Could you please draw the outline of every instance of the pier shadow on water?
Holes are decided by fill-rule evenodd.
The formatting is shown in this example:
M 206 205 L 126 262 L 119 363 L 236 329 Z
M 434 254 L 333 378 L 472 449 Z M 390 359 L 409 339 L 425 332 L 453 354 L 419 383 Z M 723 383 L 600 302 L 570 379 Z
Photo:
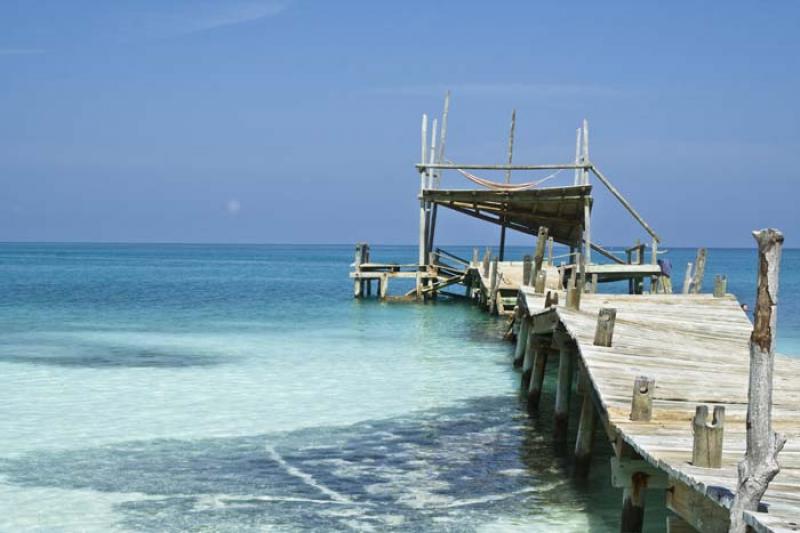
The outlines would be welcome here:
M 118 527 L 136 530 L 182 531 L 204 529 L 232 531 L 263 530 L 270 527 L 283 531 L 368 531 L 392 529 L 416 531 L 615 531 L 620 494 L 608 486 L 608 454 L 601 445 L 594 476 L 583 486 L 572 481 L 545 434 L 509 396 L 474 399 L 453 407 L 425 411 L 409 416 L 365 422 L 343 427 L 317 427 L 286 433 L 210 439 L 133 441 L 108 446 L 64 451 L 36 451 L 17 458 L 0 460 L 0 476 L 11 486 L 95 491 L 132 496 L 114 506 Z

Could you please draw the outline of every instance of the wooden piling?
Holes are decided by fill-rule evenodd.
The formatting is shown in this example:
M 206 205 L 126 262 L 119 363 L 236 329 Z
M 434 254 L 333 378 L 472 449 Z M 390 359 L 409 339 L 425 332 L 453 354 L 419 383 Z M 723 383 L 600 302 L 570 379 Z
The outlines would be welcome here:
M 379 288 L 380 292 L 380 299 L 385 300 L 387 297 L 389 286 L 389 274 L 385 273 L 381 276 Z
M 547 240 L 548 260 L 548 264 L 549 266 L 553 266 L 553 253 L 554 241 L 553 237 L 549 237 Z
M 497 295 L 499 288 L 499 260 L 497 256 L 495 256 L 492 261 L 491 267 L 490 280 L 489 308 L 491 313 L 495 311 Z
M 696 409 L 696 413 L 693 419 L 693 442 L 692 465 L 697 467 L 710 468 L 721 468 L 724 430 L 724 416 L 725 410 L 724 406 L 718 405 L 714 407 L 712 423 L 708 424 L 708 405 L 699 405 Z
M 786 442 L 786 437 L 772 430 L 772 399 L 774 356 L 777 322 L 776 317 L 781 253 L 784 239 L 782 233 L 774 229 L 765 229 L 753 233 L 758 245 L 758 270 L 754 325 L 750 340 L 750 361 L 745 458 L 738 465 L 739 478 L 737 492 L 730 510 L 731 533 L 744 533 L 747 527 L 744 521 L 744 511 L 755 511 L 769 484 L 781 469 L 776 458 Z
M 517 337 L 515 349 L 514 362 L 513 360 L 514 367 L 518 368 L 522 366 L 525 354 L 526 345 L 527 347 L 530 325 L 530 318 L 526 316 L 522 316 L 520 319 L 520 325 Z
M 727 291 L 727 277 L 723 275 L 715 275 L 715 282 L 713 296 L 717 298 L 724 297 Z
M 610 308 L 601 308 L 599 312 L 598 317 L 594 340 L 594 345 L 597 346 L 610 347 L 612 344 L 614 328 L 616 316 L 616 309 Z
M 691 283 L 693 274 L 692 273 L 693 263 L 688 261 L 684 279 L 682 291 L 683 294 L 689 294 L 691 289 Z
M 480 255 L 479 250 L 476 246 L 475 248 L 474 246 L 472 256 L 472 262 L 471 260 L 472 265 L 477 266 L 480 260 Z
M 700 248 L 697 253 L 694 274 L 691 284 L 691 293 L 698 294 L 701 292 L 707 256 L 707 252 L 706 248 Z
M 575 447 L 575 475 L 578 477 L 587 477 L 591 461 L 592 445 L 597 419 L 597 415 L 592 397 L 591 385 L 585 374 L 581 379 L 585 385 Z
M 489 277 L 489 272 L 491 257 L 491 250 L 487 247 L 484 254 L 482 262 L 483 277 Z
M 534 410 L 538 408 L 542 392 L 548 355 L 550 342 L 547 340 L 539 339 L 535 346 L 534 351 L 535 355 L 533 363 L 527 397 L 528 397 L 528 406 L 529 410 Z
M 636 421 L 650 421 L 652 417 L 652 409 L 653 397 L 655 390 L 655 380 L 649 378 L 645 376 L 640 376 L 635 379 L 633 389 L 630 419 Z
M 566 307 L 571 309 L 578 310 L 580 309 L 580 303 L 582 288 L 582 284 L 578 278 L 577 273 L 578 264 L 576 263 L 572 271 L 569 282 L 569 285 L 567 289 Z M 576 261 L 580 263 L 580 253 L 576 253 Z
M 526 396 L 529 388 L 532 372 L 536 357 L 537 344 L 539 340 L 536 335 L 529 330 L 523 356 L 523 363 L 521 369 L 520 394 Z
M 575 346 L 566 335 L 557 333 L 557 342 L 559 350 L 559 362 L 556 395 L 554 414 L 554 442 L 566 442 L 568 431 L 568 427 L 573 373 L 573 363 L 575 356 Z
M 639 533 L 642 531 L 644 522 L 645 494 L 647 486 L 647 475 L 641 472 L 633 473 L 631 481 L 631 487 L 623 489 L 623 503 L 620 528 L 621 533 Z

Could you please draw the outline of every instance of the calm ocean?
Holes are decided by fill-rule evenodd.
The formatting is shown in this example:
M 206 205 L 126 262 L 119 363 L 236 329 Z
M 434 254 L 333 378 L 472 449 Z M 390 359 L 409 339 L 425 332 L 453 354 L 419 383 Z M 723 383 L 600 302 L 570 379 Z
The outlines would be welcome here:
M 545 394 L 541 418 L 530 418 L 517 398 L 518 375 L 510 366 L 511 344 L 501 340 L 502 322 L 463 302 L 440 301 L 432 305 L 392 304 L 354 300 L 348 275 L 353 246 L 1 244 L 0 259 L 0 531 L 379 531 L 389 529 L 421 531 L 617 531 L 621 494 L 609 486 L 607 445 L 599 433 L 592 477 L 579 484 L 568 477 L 569 458 L 558 455 L 550 442 L 551 394 Z M 779 310 L 779 351 L 800 355 L 800 250 L 784 251 Z M 755 275 L 754 250 L 709 250 L 705 289 L 710 291 L 715 273 L 728 274 L 728 289 L 752 307 Z M 372 246 L 374 260 L 413 262 L 416 248 Z M 649 530 L 663 530 L 663 495 L 654 495 L 648 514 Z M 677 288 L 694 250 L 670 250 Z M 467 258 L 470 247 L 445 247 Z M 530 250 L 513 248 L 510 255 L 518 257 Z

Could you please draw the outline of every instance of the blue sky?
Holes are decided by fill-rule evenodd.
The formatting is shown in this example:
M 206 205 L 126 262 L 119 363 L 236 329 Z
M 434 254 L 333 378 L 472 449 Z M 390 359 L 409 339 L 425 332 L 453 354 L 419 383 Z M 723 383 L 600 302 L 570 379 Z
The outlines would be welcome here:
M 440 114 L 444 90 L 453 90 L 448 147 L 449 159 L 467 162 L 502 162 L 510 113 L 517 108 L 516 162 L 561 162 L 573 158 L 575 129 L 585 116 L 590 121 L 592 158 L 662 235 L 666 246 L 752 246 L 751 229 L 772 225 L 785 230 L 788 245 L 799 245 L 798 170 L 792 162 L 800 147 L 798 2 L 327 2 L 320 0 L 192 2 L 166 1 L 117 2 L 4 0 L 0 12 L 0 240 L 354 243 L 414 243 L 416 236 L 420 113 Z M 596 241 L 624 245 L 643 235 L 606 194 L 598 189 L 593 227 Z M 439 236 L 444 243 L 495 243 L 498 230 L 454 214 L 441 216 Z M 456 175 L 446 175 L 444 184 L 462 188 L 468 184 Z M 512 244 L 531 240 L 514 234 Z

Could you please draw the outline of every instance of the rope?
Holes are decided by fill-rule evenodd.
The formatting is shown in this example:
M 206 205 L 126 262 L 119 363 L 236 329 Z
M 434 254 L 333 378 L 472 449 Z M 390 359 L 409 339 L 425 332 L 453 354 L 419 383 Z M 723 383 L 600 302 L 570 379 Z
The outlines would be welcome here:
M 500 183 L 481 178 L 461 169 L 457 169 L 462 175 L 471 181 L 488 189 L 506 191 L 519 191 L 536 187 L 545 182 L 555 177 L 564 170 L 562 169 L 558 170 L 542 179 L 534 181 L 518 184 L 510 184 Z

